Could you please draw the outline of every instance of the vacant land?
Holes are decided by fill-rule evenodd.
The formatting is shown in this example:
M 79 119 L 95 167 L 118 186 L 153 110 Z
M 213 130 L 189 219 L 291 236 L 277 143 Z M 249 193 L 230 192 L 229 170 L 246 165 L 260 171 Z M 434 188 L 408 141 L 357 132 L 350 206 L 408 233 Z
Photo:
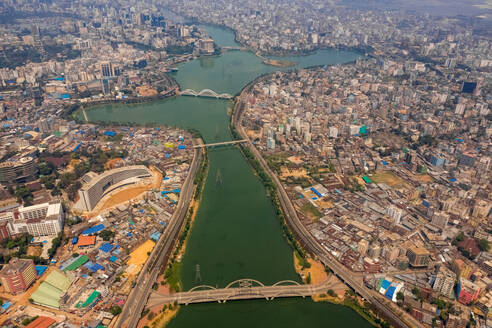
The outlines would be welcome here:
M 301 208 L 302 213 L 309 219 L 313 221 L 317 221 L 322 215 L 316 207 L 314 206 L 309 202 L 309 201 L 305 203 Z
M 302 276 L 305 282 L 307 277 L 309 274 L 311 278 L 310 284 L 315 285 L 319 284 L 325 281 L 328 277 L 324 267 L 321 263 L 312 259 L 306 259 L 310 266 L 309 268 L 303 268 L 300 260 L 298 256 L 297 257 L 294 251 L 293 255 L 294 257 L 294 263 L 296 272 Z
M 405 180 L 399 177 L 395 174 L 390 171 L 380 171 L 375 174 L 371 176 L 370 177 L 371 180 L 376 183 L 383 183 L 393 188 L 406 188 L 408 185 Z

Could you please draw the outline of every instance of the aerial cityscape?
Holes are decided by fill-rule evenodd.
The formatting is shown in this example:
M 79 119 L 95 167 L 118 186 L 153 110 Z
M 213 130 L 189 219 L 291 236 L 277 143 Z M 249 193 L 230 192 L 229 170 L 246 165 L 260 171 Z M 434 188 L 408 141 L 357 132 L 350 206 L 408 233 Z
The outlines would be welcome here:
M 370 0 L 283 0 L 140 0 L 2 0 L 0 8 L 0 327 L 58 328 L 240 327 L 440 327 L 451 328 L 492 327 L 492 2 L 488 0 Z

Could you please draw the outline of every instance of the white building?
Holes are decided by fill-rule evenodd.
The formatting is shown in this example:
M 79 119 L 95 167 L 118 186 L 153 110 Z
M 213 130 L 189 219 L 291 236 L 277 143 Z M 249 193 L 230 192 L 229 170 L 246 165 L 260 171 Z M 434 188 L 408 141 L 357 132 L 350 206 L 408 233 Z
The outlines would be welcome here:
M 392 205 L 386 208 L 386 214 L 393 219 L 393 221 L 395 225 L 399 224 L 404 212 L 403 211 L 403 210 L 399 208 L 394 205 Z
M 63 208 L 61 203 L 45 203 L 32 206 L 16 208 L 6 212 L 0 213 L 0 222 L 7 222 L 7 228 L 12 236 L 13 235 L 21 233 L 28 233 L 33 236 L 49 236 L 56 235 L 63 230 L 64 216 Z
M 329 137 L 333 138 L 337 138 L 338 136 L 338 128 L 333 126 L 329 128 Z

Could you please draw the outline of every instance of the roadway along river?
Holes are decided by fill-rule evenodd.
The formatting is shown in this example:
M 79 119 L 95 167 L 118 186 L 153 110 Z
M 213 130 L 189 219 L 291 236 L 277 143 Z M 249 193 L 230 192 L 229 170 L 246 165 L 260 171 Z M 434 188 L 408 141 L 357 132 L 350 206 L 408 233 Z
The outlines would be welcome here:
M 294 270 L 292 251 L 283 237 L 272 206 L 265 194 L 264 188 L 236 147 L 228 147 L 209 150 L 209 172 L 202 199 L 182 263 L 181 276 L 185 291 L 195 286 L 195 265 L 200 264 L 201 284 L 223 287 L 238 278 L 253 278 L 269 285 L 281 280 L 300 280 Z M 308 299 L 286 299 L 270 301 L 245 301 L 222 304 L 200 304 L 183 306 L 176 318 L 171 321 L 169 327 L 302 327 L 322 325 L 332 327 L 369 327 L 368 323 L 351 310 L 345 307 L 322 303 L 315 303 Z M 232 140 L 228 127 L 230 119 L 227 115 L 227 108 L 233 106 L 231 101 L 181 96 L 165 100 L 142 104 L 97 106 L 86 111 L 90 121 L 148 122 L 199 129 L 207 143 Z M 249 82 L 260 75 L 278 70 L 274 67 L 265 65 L 252 52 L 232 51 L 217 57 L 202 58 L 180 65 L 179 70 L 174 76 L 183 90 L 188 88 L 196 90 L 211 89 L 218 93 L 235 94 Z M 344 51 L 324 50 L 308 56 L 285 58 L 285 60 L 298 62 L 297 67 L 338 64 L 355 60 L 360 54 Z M 230 31 L 213 27 L 205 28 L 220 46 L 237 46 Z

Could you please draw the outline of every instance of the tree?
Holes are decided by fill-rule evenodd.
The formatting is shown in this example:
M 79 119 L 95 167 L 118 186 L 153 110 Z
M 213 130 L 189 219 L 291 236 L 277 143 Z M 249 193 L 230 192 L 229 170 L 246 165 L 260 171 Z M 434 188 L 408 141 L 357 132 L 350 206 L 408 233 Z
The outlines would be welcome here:
M 116 305 L 112 307 L 111 306 L 110 312 L 115 316 L 121 313 L 122 311 L 121 307 Z
M 441 310 L 445 308 L 447 304 L 444 300 L 438 299 L 436 299 L 431 303 L 435 304 L 438 308 L 439 309 Z
M 23 185 L 19 185 L 16 189 L 15 194 L 19 202 L 23 202 L 25 206 L 26 205 L 31 205 L 33 200 L 33 195 L 31 191 L 27 186 Z
M 465 237 L 464 232 L 463 233 L 462 231 L 457 234 L 459 235 L 456 235 L 452 243 L 454 245 L 455 245 L 459 242 L 463 241 Z
M 114 237 L 115 233 L 110 230 L 105 229 L 99 233 L 99 235 L 104 241 L 108 241 L 112 239 Z
M 328 295 L 332 297 L 336 297 L 337 295 L 333 289 L 329 289 L 327 292 Z
M 400 301 L 403 301 L 404 299 L 404 294 L 400 291 L 399 291 L 396 296 L 396 299 Z
M 489 240 L 484 239 L 480 239 L 479 243 L 479 247 L 481 251 L 486 251 L 487 253 L 490 249 L 490 245 L 488 241 Z

